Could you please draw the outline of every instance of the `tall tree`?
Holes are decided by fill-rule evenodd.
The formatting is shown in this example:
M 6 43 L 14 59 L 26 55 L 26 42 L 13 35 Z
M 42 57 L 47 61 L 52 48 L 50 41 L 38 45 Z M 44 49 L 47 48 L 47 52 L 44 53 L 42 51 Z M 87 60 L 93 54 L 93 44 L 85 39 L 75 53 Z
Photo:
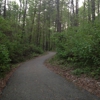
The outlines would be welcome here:
M 55 1 L 57 2 L 57 32 L 61 32 L 61 27 L 60 16 L 60 12 L 59 8 L 60 10 L 59 4 L 60 6 L 60 0 Z
M 6 17 L 6 6 L 7 2 L 8 1 L 4 0 L 4 14 L 3 15 L 5 19 Z
M 19 0 L 19 4 L 20 2 L 19 7 L 19 24 L 21 20 L 21 16 L 22 8 L 22 0 Z
M 98 11 L 98 19 L 100 16 L 100 0 L 97 1 L 98 5 L 97 4 Z
M 25 33 L 25 25 L 26 19 L 27 7 L 27 0 L 25 1 L 23 0 L 23 33 Z
M 78 19 L 79 15 L 78 17 L 79 9 L 79 3 L 78 5 L 79 0 L 76 0 L 76 17 L 75 22 L 75 26 L 78 26 L 78 20 L 79 18 Z
M 71 26 L 74 26 L 75 24 L 75 13 L 74 6 L 75 8 L 74 3 L 74 2 L 75 1 L 71 0 L 71 18 L 70 16 L 71 22 Z
M 40 45 L 40 38 L 41 34 L 40 31 L 41 33 L 40 26 L 40 22 L 41 18 L 40 20 L 41 14 L 41 2 L 42 4 L 41 0 L 39 0 L 38 10 L 38 14 L 37 25 L 37 39 L 36 37 L 37 41 L 37 45 Z
M 2 9 L 1 11 L 2 7 L 2 0 L 0 0 L 0 15 L 1 17 Z
M 95 19 L 95 0 L 91 0 L 91 4 L 92 16 L 92 21 L 96 20 Z
M 90 0 L 88 0 L 88 22 L 92 21 L 91 20 L 91 4 Z

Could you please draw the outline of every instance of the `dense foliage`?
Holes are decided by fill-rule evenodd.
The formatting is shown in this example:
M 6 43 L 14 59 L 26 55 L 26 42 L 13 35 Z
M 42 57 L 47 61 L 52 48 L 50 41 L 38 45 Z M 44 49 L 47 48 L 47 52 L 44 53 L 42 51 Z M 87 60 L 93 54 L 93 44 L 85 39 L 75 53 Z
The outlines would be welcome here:
M 56 7 L 52 5 L 54 2 L 54 0 L 42 0 L 44 1 L 38 0 L 19 0 L 19 3 L 18 1 L 8 0 L 0 0 L 0 77 L 1 77 L 8 71 L 13 63 L 17 63 L 22 61 L 26 59 L 27 58 L 35 56 L 44 52 L 45 51 L 52 50 L 52 45 L 54 45 L 52 42 L 51 37 L 52 31 L 53 33 L 52 29 L 55 29 L 53 24 L 52 23 L 55 19 L 55 9 Z M 49 14 L 53 11 L 54 9 L 54 11 L 52 15 Z
M 67 31 L 63 32 L 60 34 L 56 34 L 56 37 L 58 37 L 58 39 L 56 39 L 57 51 L 57 57 L 60 59 L 64 60 L 64 63 L 63 64 L 69 63 L 73 63 L 75 68 L 75 72 L 74 70 L 73 73 L 81 75 L 79 74 L 88 74 L 94 77 L 94 75 L 97 79 L 98 78 L 100 74 L 100 25 L 100 21 L 96 21 L 93 23 L 89 23 L 91 24 L 86 23 L 84 28 L 83 30 L 83 26 L 79 26 L 78 28 L 74 27 L 69 27 Z
M 17 63 L 23 61 L 27 58 L 29 57 L 33 57 L 37 55 L 35 54 L 39 54 L 43 53 L 42 47 L 41 49 L 40 47 L 33 44 L 34 43 L 24 42 L 25 38 L 26 40 L 27 38 L 23 36 L 23 38 L 19 35 L 21 34 L 14 34 L 13 36 L 12 32 L 13 34 L 13 30 L 11 29 L 12 25 L 11 24 L 7 24 L 11 22 L 4 19 L 5 18 L 0 17 L 0 77 L 4 76 L 5 73 L 9 71 L 11 67 L 11 63 Z M 19 32 L 21 31 L 20 29 Z
M 100 46 L 99 48 L 100 42 L 100 0 L 83 0 L 83 4 L 81 0 L 19 0 L 19 2 L 15 1 L 5 0 L 0 0 L 0 75 L 1 77 L 3 72 L 4 74 L 9 68 L 10 70 L 10 64 L 15 63 L 22 61 L 27 57 L 31 55 L 32 56 L 43 53 L 43 51 L 54 50 L 55 50 L 56 47 L 57 55 L 58 59 L 59 57 L 59 61 L 63 61 L 63 63 L 67 63 L 65 62 L 72 63 L 79 68 L 75 67 L 75 71 L 73 73 L 77 74 L 77 73 L 81 74 L 82 73 L 90 72 L 91 75 L 97 77 L 100 75 Z M 82 6 L 79 6 L 80 2 L 81 2 Z

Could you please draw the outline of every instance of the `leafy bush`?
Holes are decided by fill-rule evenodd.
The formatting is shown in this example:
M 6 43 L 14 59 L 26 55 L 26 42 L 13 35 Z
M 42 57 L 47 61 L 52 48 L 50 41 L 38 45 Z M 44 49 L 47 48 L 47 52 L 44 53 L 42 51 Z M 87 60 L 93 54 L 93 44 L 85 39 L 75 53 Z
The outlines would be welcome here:
M 99 31 L 98 31 L 94 34 L 91 34 L 91 35 L 87 33 L 88 34 L 84 34 L 84 31 L 82 32 L 81 33 L 79 29 L 76 33 L 72 33 L 70 30 L 59 35 L 58 38 L 57 43 L 60 43 L 57 46 L 57 54 L 60 58 L 64 59 L 68 59 L 68 60 L 70 59 L 72 61 L 71 57 L 72 59 L 73 57 L 73 61 L 76 62 L 83 63 L 80 65 L 82 65 L 86 66 L 87 64 L 92 65 L 100 65 L 100 61 L 99 63 L 100 57 L 100 50 L 99 52 L 100 48 L 99 49 L 100 45 L 99 47 L 100 40 L 100 36 L 99 36 L 100 34 L 98 36 L 98 33 L 100 30 L 99 28 Z M 85 31 L 86 33 L 86 30 Z
M 10 69 L 9 63 L 10 61 L 9 55 L 9 51 L 7 49 L 5 45 L 0 45 L 0 75 L 1 77 L 4 73 Z
M 10 43 L 8 47 L 9 49 L 10 55 L 11 61 L 12 59 L 12 63 L 15 63 L 23 61 L 26 57 L 28 57 L 33 54 L 35 54 L 33 53 L 39 54 L 43 53 L 42 49 L 38 47 L 34 46 L 34 44 L 21 44 L 21 43 L 17 41 L 13 41 L 15 42 Z
M 99 70 L 100 66 L 100 26 L 99 22 L 96 21 L 96 22 L 90 24 L 86 24 L 86 27 L 83 28 L 81 25 L 77 28 L 75 27 L 76 28 L 72 27 L 74 28 L 68 28 L 67 31 L 63 32 L 60 34 L 56 34 L 56 38 L 57 36 L 58 40 L 56 40 L 57 50 L 56 48 L 57 52 L 58 59 L 59 57 L 62 61 L 62 59 L 66 59 L 65 61 L 69 62 L 73 62 L 75 65 L 79 67 L 79 69 L 77 69 L 73 72 L 77 74 L 79 74 L 91 72 L 95 69 L 93 68 L 97 68 L 98 69 L 93 72 L 95 73 L 91 73 L 95 76 L 100 74 L 97 72 L 100 72 Z M 85 71 L 80 70 L 83 68 L 86 68 L 86 69 L 83 70 Z M 89 69 L 88 68 L 87 70 L 87 65 L 88 67 Z M 87 28 L 88 26 L 89 28 L 89 29 Z M 91 68 L 91 71 L 88 71 L 90 70 Z
M 37 55 L 43 53 L 43 52 L 42 48 L 34 45 L 34 43 L 30 43 L 29 41 L 29 37 L 27 33 L 25 34 L 22 33 L 22 29 L 21 25 L 20 25 L 14 21 L 9 20 L 5 19 L 2 17 L 0 17 L 0 76 L 4 75 L 10 68 L 11 67 L 10 64 L 15 63 L 17 63 L 25 60 L 29 58 Z
M 72 70 L 72 73 L 79 76 L 84 73 L 82 69 L 77 68 L 77 70 L 76 68 L 73 72 Z
M 0 17 L 0 31 L 5 34 L 8 35 L 12 34 L 11 33 L 11 28 L 9 24 L 9 21 L 6 20 L 2 17 Z

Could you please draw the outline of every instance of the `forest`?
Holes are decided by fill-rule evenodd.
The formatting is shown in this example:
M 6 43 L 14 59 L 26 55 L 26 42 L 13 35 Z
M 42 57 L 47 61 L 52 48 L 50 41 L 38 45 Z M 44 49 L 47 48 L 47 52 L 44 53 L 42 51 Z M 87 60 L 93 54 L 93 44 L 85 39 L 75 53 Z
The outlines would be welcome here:
M 3 77 L 5 73 L 11 69 L 11 65 L 17 63 L 24 61 L 27 57 L 31 56 L 33 57 L 44 52 L 54 50 L 52 51 L 56 51 L 56 56 L 54 59 L 58 61 L 62 64 L 67 66 L 68 63 L 73 64 L 74 68 L 74 69 L 73 73 L 78 75 L 83 74 L 87 74 L 98 79 L 100 75 L 100 0 L 83 0 L 82 6 L 79 5 L 81 0 L 20 0 L 16 1 L 8 0 L 0 0 L 0 77 Z

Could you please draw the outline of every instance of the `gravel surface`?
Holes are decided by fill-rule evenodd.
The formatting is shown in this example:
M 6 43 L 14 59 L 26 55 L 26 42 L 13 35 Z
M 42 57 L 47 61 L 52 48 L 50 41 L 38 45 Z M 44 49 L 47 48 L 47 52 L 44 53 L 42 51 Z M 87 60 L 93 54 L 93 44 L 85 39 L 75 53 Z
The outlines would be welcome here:
M 50 53 L 44 56 L 38 57 L 29 61 L 28 61 L 24 63 L 17 69 L 9 80 L 7 85 L 3 91 L 2 96 L 0 99 L 1 100 L 100 100 L 100 98 L 97 97 L 93 95 L 88 92 L 77 87 L 72 83 L 68 81 L 64 78 L 57 74 L 56 74 L 47 68 L 46 68 L 44 64 L 43 64 L 45 60 L 53 56 L 56 53 L 51 52 Z

